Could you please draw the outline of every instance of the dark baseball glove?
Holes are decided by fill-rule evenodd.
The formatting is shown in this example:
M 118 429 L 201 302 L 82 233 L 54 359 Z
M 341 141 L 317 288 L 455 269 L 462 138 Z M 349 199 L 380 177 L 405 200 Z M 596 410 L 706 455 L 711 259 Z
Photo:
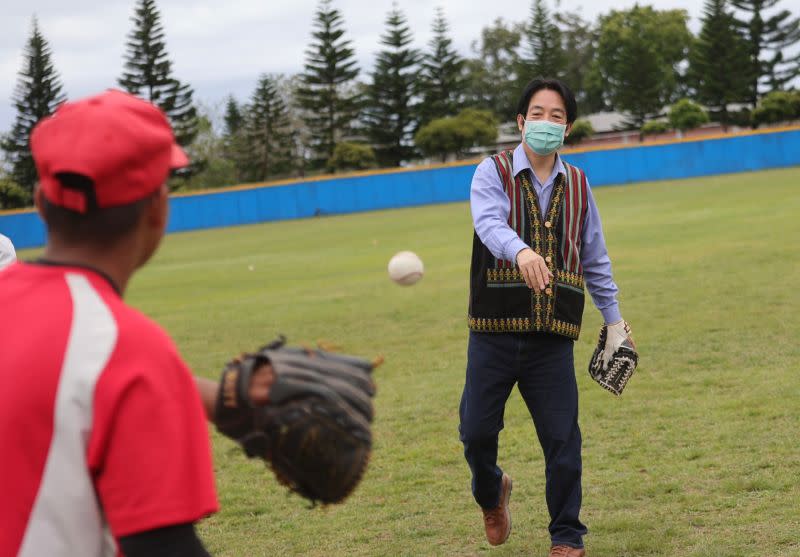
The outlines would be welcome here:
M 251 354 L 245 354 L 228 363 L 222 373 L 215 415 L 217 430 L 239 442 L 249 457 L 262 457 L 271 467 L 279 481 L 312 502 L 339 503 L 352 492 L 364 474 L 371 452 L 371 422 L 373 418 L 372 398 L 376 391 L 370 373 L 378 363 L 319 349 L 285 347 L 285 338 L 281 338 Z M 270 363 L 275 374 L 266 405 L 254 405 L 248 395 L 251 377 L 258 367 Z
M 620 395 L 634 372 L 638 364 L 638 356 L 628 323 L 623 321 L 610 325 L 604 325 L 601 329 L 598 344 L 589 363 L 589 375 L 604 388 L 618 396 Z

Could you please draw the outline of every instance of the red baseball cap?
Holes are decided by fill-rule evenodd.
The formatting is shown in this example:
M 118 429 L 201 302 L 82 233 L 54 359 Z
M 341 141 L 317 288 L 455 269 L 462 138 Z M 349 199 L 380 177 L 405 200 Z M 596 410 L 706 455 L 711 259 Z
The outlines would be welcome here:
M 30 143 L 43 194 L 49 202 L 84 214 L 91 206 L 84 191 L 64 187 L 57 177 L 60 173 L 80 174 L 93 182 L 97 207 L 104 208 L 129 204 L 147 197 L 164 184 L 171 170 L 189 165 L 188 157 L 176 142 L 169 120 L 161 110 L 149 102 L 119 90 L 109 90 L 101 94 L 76 101 L 62 103 L 53 114 L 38 123 L 31 134 Z

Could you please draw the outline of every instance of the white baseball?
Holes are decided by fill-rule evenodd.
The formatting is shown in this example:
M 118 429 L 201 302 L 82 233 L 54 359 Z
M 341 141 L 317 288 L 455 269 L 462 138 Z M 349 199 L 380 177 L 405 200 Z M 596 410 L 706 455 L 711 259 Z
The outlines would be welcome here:
M 424 268 L 422 260 L 414 253 L 410 251 L 401 251 L 393 256 L 390 260 L 388 266 L 388 273 L 391 279 L 398 284 L 405 286 L 409 286 L 414 284 L 422 278 L 424 273 Z

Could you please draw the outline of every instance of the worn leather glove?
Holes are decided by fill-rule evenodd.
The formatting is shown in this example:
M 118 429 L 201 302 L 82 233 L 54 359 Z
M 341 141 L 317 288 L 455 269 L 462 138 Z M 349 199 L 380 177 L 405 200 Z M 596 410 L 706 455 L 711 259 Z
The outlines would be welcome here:
M 620 320 L 619 322 L 609 325 L 604 325 L 601 329 L 598 344 L 589 363 L 589 373 L 602 387 L 619 396 L 638 365 L 638 355 L 635 344 L 631 335 L 631 328 L 627 322 Z
M 282 338 L 252 353 L 246 354 L 229 362 L 223 370 L 217 404 L 215 422 L 218 430 L 240 443 L 248 456 L 263 458 L 274 472 L 278 480 L 295 492 L 313 502 L 334 503 L 342 501 L 360 482 L 368 463 L 372 446 L 371 423 L 373 416 L 372 398 L 376 392 L 371 373 L 378 362 L 317 349 L 287 347 Z M 261 366 L 271 364 L 275 379 L 270 388 L 267 405 L 256 405 L 249 399 L 248 388 L 252 374 Z

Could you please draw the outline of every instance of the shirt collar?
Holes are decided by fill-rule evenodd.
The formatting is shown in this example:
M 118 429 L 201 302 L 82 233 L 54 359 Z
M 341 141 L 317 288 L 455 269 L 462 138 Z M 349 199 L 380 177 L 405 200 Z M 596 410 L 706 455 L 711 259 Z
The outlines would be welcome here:
M 534 181 L 538 181 L 538 179 L 533 172 L 528 158 L 522 143 L 520 143 L 513 152 L 513 172 L 515 177 L 524 170 L 529 170 Z M 556 176 L 560 173 L 566 175 L 566 170 L 559 154 L 556 153 L 555 163 L 551 174 L 547 181 L 541 186 L 545 187 L 554 183 Z
M 30 262 L 29 264 L 54 267 L 64 267 L 80 269 L 92 272 L 106 281 L 116 294 L 122 297 L 121 291 L 111 277 L 106 273 L 94 267 L 85 264 L 60 262 L 52 261 L 41 257 Z

